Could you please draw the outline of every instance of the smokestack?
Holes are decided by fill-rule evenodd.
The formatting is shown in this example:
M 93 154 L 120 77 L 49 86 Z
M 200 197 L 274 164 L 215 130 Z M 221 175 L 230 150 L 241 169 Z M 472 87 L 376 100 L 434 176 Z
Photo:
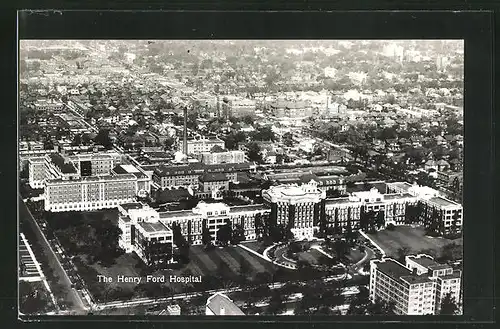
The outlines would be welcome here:
M 183 140 L 183 153 L 187 156 L 188 151 L 187 142 L 187 106 L 185 106 L 183 110 L 184 119 L 184 123 Z

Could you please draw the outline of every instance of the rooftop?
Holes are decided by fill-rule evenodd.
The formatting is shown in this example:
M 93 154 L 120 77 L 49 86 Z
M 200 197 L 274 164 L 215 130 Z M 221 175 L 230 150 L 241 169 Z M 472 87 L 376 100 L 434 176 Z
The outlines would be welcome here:
M 138 202 L 131 202 L 133 203 L 128 203 L 120 204 L 120 208 L 121 207 L 126 211 L 133 209 L 141 209 L 143 208 L 143 204 Z
M 167 232 L 171 231 L 171 229 L 167 227 L 160 222 L 139 222 L 138 225 L 141 226 L 144 230 L 145 231 L 149 233 L 162 232 Z
M 66 161 L 60 154 L 56 153 L 52 153 L 48 155 L 53 163 L 60 169 L 62 173 L 67 174 L 77 173 L 77 171 L 75 167 L 72 163 Z
M 159 212 L 160 219 L 170 219 L 174 218 L 193 217 L 197 217 L 200 215 L 192 213 L 192 210 L 182 210 L 180 211 L 173 211 Z
M 205 173 L 199 178 L 201 182 L 211 182 L 224 181 L 228 181 L 228 179 L 226 175 L 222 173 Z
M 253 205 L 248 205 L 238 206 L 234 206 L 230 208 L 230 213 L 237 213 L 244 212 L 255 211 L 268 210 L 269 208 L 262 204 L 257 204 Z
M 385 259 L 376 263 L 379 271 L 392 278 L 396 280 L 403 280 L 411 284 L 416 283 L 428 282 L 432 280 L 425 275 L 418 276 L 413 274 L 410 270 L 398 262 L 392 259 Z
M 408 256 L 408 260 L 409 259 L 413 261 L 422 266 L 427 267 L 438 264 L 432 257 L 425 255 L 420 255 L 416 256 Z
M 88 182 L 111 181 L 134 180 L 137 178 L 132 174 L 122 174 L 118 175 L 108 175 L 86 176 L 80 177 L 77 179 L 70 180 L 56 179 L 48 180 L 45 182 L 50 183 L 65 183 L 72 184 L 80 182 Z
M 235 305 L 225 294 L 217 293 L 208 298 L 206 307 L 212 311 L 216 315 L 244 315 L 240 308 Z
M 429 201 L 436 204 L 440 206 L 454 206 L 459 205 L 459 204 L 453 201 L 446 199 L 442 197 L 433 197 L 429 199 Z
M 146 177 L 146 175 L 142 173 L 142 172 L 132 165 L 117 165 L 111 170 L 117 174 L 131 174 L 138 178 L 142 178 Z
M 332 204 L 339 204 L 352 202 L 351 201 L 349 197 L 340 197 L 342 198 L 326 199 L 325 201 L 325 205 Z

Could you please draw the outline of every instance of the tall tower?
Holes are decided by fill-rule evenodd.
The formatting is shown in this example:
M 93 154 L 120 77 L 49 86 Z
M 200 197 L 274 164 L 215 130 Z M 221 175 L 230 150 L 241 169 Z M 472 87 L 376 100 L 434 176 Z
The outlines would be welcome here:
M 183 111 L 184 118 L 183 137 L 183 152 L 187 157 L 188 152 L 187 137 L 187 106 L 184 106 Z

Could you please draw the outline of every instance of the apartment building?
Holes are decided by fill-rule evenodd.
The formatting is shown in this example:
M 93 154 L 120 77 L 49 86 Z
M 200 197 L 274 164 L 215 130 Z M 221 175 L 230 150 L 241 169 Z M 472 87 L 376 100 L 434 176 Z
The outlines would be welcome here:
M 459 300 L 460 292 L 460 279 L 461 275 L 460 271 L 453 270 L 450 266 L 437 263 L 430 256 L 424 255 L 419 255 L 415 256 L 407 256 L 405 266 L 392 258 L 385 258 L 381 260 L 372 260 L 371 263 L 369 293 L 370 300 L 373 302 L 381 300 L 394 303 L 396 314 L 405 315 L 432 315 L 439 314 L 440 306 L 443 297 L 449 292 Z

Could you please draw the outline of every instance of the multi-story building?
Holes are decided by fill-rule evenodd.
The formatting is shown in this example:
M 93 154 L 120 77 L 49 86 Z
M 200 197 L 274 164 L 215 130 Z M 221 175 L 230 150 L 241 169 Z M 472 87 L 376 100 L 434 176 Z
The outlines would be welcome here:
M 122 232 L 119 241 L 119 246 L 124 249 L 127 253 L 134 252 L 149 266 L 173 263 L 173 233 L 171 228 L 160 221 L 158 212 L 140 203 L 128 203 L 119 206 L 119 218 L 118 225 Z
M 49 153 L 42 157 L 30 158 L 28 162 L 29 183 L 32 188 L 42 188 L 46 179 L 55 179 L 59 178 L 67 180 L 72 179 L 79 178 L 80 176 L 75 166 L 69 161 L 57 153 Z
M 29 183 L 30 187 L 34 189 L 43 188 L 46 177 L 46 157 L 38 157 L 36 158 L 32 158 L 28 160 L 28 167 Z
M 120 163 L 121 163 L 121 156 L 115 154 L 99 153 L 90 153 L 86 154 L 79 154 L 68 156 L 68 158 L 75 166 L 80 173 L 81 176 L 87 176 L 104 175 L 109 174 L 113 167 Z
M 235 206 L 231 207 L 223 203 L 206 203 L 201 200 L 196 207 L 190 210 L 160 212 L 138 203 L 130 203 L 119 206 L 120 216 L 119 225 L 122 231 L 120 239 L 120 246 L 127 252 L 132 252 L 136 251 L 133 226 L 139 223 L 146 221 L 151 224 L 156 223 L 160 223 L 167 228 L 172 229 L 173 225 L 179 226 L 181 233 L 190 244 L 197 245 L 202 244 L 204 226 L 207 229 L 213 242 L 217 242 L 217 233 L 220 227 L 230 222 L 232 229 L 243 228 L 245 239 L 250 240 L 256 239 L 255 224 L 255 217 L 260 216 L 265 219 L 270 212 L 269 208 L 264 205 Z M 160 241 L 171 241 L 170 235 L 173 234 L 157 225 L 157 228 L 161 228 L 163 233 L 166 236 Z M 161 236 L 156 236 L 159 240 Z
M 205 172 L 204 166 L 199 163 L 193 163 L 191 164 L 182 165 L 174 166 L 161 166 L 155 169 L 153 173 L 153 181 L 158 184 L 161 188 L 176 187 L 182 187 L 197 186 L 198 182 L 198 178 Z
M 115 175 L 130 174 L 135 176 L 137 180 L 137 184 L 136 189 L 139 196 L 144 196 L 148 195 L 151 191 L 151 181 L 149 177 L 143 170 L 136 167 L 132 165 L 118 165 L 111 170 L 111 174 Z
M 406 256 L 406 266 L 390 258 L 385 258 L 381 260 L 375 260 L 371 261 L 370 281 L 369 291 L 370 301 L 375 302 L 380 300 L 394 303 L 396 314 L 407 315 L 433 315 L 439 313 L 440 306 L 442 299 L 446 293 L 451 292 L 453 296 L 460 296 L 460 279 L 461 275 L 460 271 L 454 271 L 450 266 L 439 264 L 433 260 L 430 256 L 424 255 Z M 459 301 L 459 297 L 455 301 Z
M 218 146 L 223 149 L 226 147 L 224 141 L 218 138 L 204 138 L 200 139 L 187 139 L 187 154 L 199 154 L 209 152 L 216 146 Z M 180 139 L 178 148 L 181 153 L 184 149 L 184 141 Z
M 229 190 L 229 180 L 225 174 L 221 173 L 206 173 L 199 177 L 199 186 L 197 196 L 202 199 L 206 198 L 221 199 Z
M 417 206 L 419 210 L 419 223 L 427 227 L 431 227 L 441 234 L 457 233 L 461 232 L 463 223 L 463 209 L 461 204 L 443 197 L 438 191 L 429 187 L 414 185 L 404 182 L 398 182 L 396 183 L 387 183 L 387 188 L 388 192 L 401 193 L 406 193 L 415 197 L 417 202 Z
M 207 152 L 201 153 L 201 162 L 205 164 L 211 164 L 234 163 L 242 163 L 246 161 L 245 153 L 242 151 L 228 151 L 226 152 L 217 152 L 213 153 Z
M 122 175 L 90 176 L 68 180 L 59 178 L 46 180 L 44 193 L 45 201 L 45 210 L 54 212 L 69 211 L 86 211 L 116 207 L 120 204 L 134 201 L 138 192 L 137 187 L 137 177 L 131 174 L 126 174 Z
M 169 166 L 163 165 L 156 168 L 153 172 L 153 181 L 158 184 L 161 188 L 178 187 L 197 187 L 199 177 L 206 173 L 216 174 L 219 173 L 225 174 L 229 181 L 233 182 L 237 182 L 237 172 L 247 172 L 253 170 L 254 166 L 249 163 L 216 164 L 208 165 L 200 163 L 189 163 L 191 164 Z
M 296 185 L 284 185 L 274 186 L 269 189 L 261 192 L 266 205 L 271 208 L 270 217 L 270 221 L 279 225 L 283 225 L 293 233 L 296 238 L 312 238 L 319 224 L 321 213 L 321 201 L 326 198 L 326 193 L 318 189 L 317 184 L 314 182 L 300 186 Z
M 381 194 L 375 187 L 369 191 L 354 192 L 348 197 L 344 197 L 325 200 L 325 219 L 327 228 L 334 228 L 343 233 L 348 228 L 354 229 L 359 229 L 360 219 L 363 213 L 371 212 L 372 211 L 376 213 L 383 212 L 385 225 L 391 224 L 396 225 L 405 224 L 406 204 L 416 204 L 417 199 L 409 193 L 401 194 L 403 193 Z
M 461 270 L 454 270 L 450 265 L 437 263 L 431 256 L 420 254 L 422 255 L 410 256 L 406 256 L 405 260 L 406 262 L 406 266 L 411 270 L 416 269 L 418 275 L 427 275 L 436 282 L 435 314 L 439 314 L 441 307 L 442 300 L 449 293 L 456 303 L 460 306 L 461 302 Z

